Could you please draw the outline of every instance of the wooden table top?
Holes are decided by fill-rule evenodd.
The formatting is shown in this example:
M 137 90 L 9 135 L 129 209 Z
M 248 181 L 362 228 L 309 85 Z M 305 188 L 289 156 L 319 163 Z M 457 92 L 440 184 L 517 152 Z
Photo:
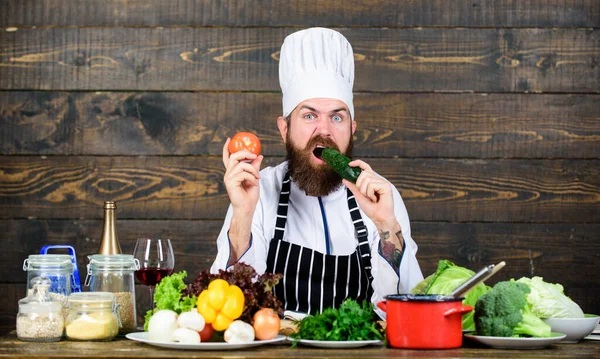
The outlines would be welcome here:
M 462 348 L 445 350 L 417 350 L 395 349 L 375 346 L 352 349 L 323 349 L 299 346 L 293 349 L 289 343 L 283 344 L 274 344 L 240 350 L 220 351 L 178 350 L 160 348 L 122 338 L 118 338 L 110 342 L 76 342 L 64 340 L 53 343 L 34 343 L 18 341 L 14 332 L 0 338 L 0 358 L 10 357 L 15 358 L 103 358 L 215 358 L 301 358 L 305 359 L 314 358 L 358 358 L 365 359 L 370 358 L 397 357 L 441 358 L 600 358 L 600 341 L 584 340 L 577 344 L 555 344 L 547 348 L 534 350 L 509 350 L 493 349 L 481 346 L 465 339 Z

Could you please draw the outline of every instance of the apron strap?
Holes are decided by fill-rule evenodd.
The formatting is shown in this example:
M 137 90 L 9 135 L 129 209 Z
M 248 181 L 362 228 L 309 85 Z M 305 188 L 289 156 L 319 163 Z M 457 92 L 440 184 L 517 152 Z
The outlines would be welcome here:
M 277 217 L 275 227 L 274 240 L 283 240 L 283 238 L 287 220 L 288 206 L 291 186 L 291 182 L 289 176 L 289 172 L 286 172 L 282 184 L 282 188 L 280 194 L 278 207 L 277 212 Z
M 355 198 L 352 192 L 348 188 L 347 191 L 348 204 L 350 213 L 355 229 L 358 240 L 358 248 L 361 261 L 367 276 L 369 285 L 371 284 L 373 278 L 371 272 L 371 258 L 368 240 L 368 233 L 363 221 Z

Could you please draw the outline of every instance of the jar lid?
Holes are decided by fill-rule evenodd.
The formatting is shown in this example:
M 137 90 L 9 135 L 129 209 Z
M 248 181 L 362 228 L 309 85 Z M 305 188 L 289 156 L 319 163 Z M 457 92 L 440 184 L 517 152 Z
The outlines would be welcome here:
M 89 264 L 94 268 L 100 267 L 108 270 L 115 269 L 124 269 L 139 270 L 139 262 L 135 259 L 133 255 L 127 254 L 104 255 L 100 254 L 96 254 L 88 256 Z
M 110 292 L 79 292 L 73 293 L 68 297 L 68 303 L 81 304 L 83 305 L 88 304 L 105 304 L 112 305 L 114 298 L 114 294 Z
M 44 255 L 30 255 L 24 262 L 23 266 L 23 270 L 48 269 L 63 269 L 72 272 L 74 268 L 70 255 L 56 254 L 46 254 Z
M 34 277 L 30 282 L 32 289 L 31 294 L 19 301 L 19 312 L 28 314 L 35 313 L 47 313 L 60 311 L 62 307 L 62 302 L 53 300 L 48 291 L 51 285 L 51 280 L 44 277 Z

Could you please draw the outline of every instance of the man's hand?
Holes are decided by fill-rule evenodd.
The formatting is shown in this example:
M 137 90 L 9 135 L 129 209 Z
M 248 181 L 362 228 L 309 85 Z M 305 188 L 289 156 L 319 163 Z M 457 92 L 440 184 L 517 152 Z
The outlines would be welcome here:
M 226 169 L 224 177 L 224 183 L 231 203 L 235 212 L 237 210 L 246 214 L 253 213 L 259 198 L 259 192 L 260 166 L 263 159 L 262 155 L 257 155 L 245 150 L 243 150 L 230 154 L 228 149 L 229 137 L 223 147 L 223 162 Z
M 381 254 L 391 265 L 398 272 L 401 259 L 404 242 L 400 225 L 395 217 L 392 187 L 390 183 L 375 174 L 371 167 L 366 163 L 360 160 L 355 160 L 349 163 L 349 166 L 360 167 L 362 171 L 355 184 L 344 179 L 343 183 L 353 192 L 358 204 L 363 211 L 374 223 L 377 227 L 380 237 L 379 249 Z
M 394 214 L 394 207 L 391 184 L 382 178 L 376 175 L 370 166 L 366 163 L 360 160 L 354 160 L 348 164 L 353 167 L 360 167 L 362 171 L 355 184 L 344 179 L 343 182 L 353 193 L 360 207 L 364 212 L 378 227 L 383 226 L 395 219 Z
M 250 243 L 252 220 L 255 209 L 259 199 L 260 191 L 259 182 L 260 176 L 259 172 L 263 157 L 262 155 L 257 155 L 244 150 L 233 153 L 229 153 L 228 146 L 230 141 L 229 137 L 223 147 L 223 162 L 226 169 L 224 177 L 224 182 L 233 210 L 233 215 L 231 221 L 229 232 L 230 246 L 230 260 L 228 265 L 236 262 L 239 258 L 248 248 Z

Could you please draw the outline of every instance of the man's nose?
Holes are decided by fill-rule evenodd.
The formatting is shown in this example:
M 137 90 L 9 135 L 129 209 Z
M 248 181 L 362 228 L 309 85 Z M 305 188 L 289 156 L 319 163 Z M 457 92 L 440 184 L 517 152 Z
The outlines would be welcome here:
M 321 135 L 326 137 L 330 136 L 331 133 L 330 124 L 325 118 L 319 118 L 319 119 L 316 123 L 316 132 Z

